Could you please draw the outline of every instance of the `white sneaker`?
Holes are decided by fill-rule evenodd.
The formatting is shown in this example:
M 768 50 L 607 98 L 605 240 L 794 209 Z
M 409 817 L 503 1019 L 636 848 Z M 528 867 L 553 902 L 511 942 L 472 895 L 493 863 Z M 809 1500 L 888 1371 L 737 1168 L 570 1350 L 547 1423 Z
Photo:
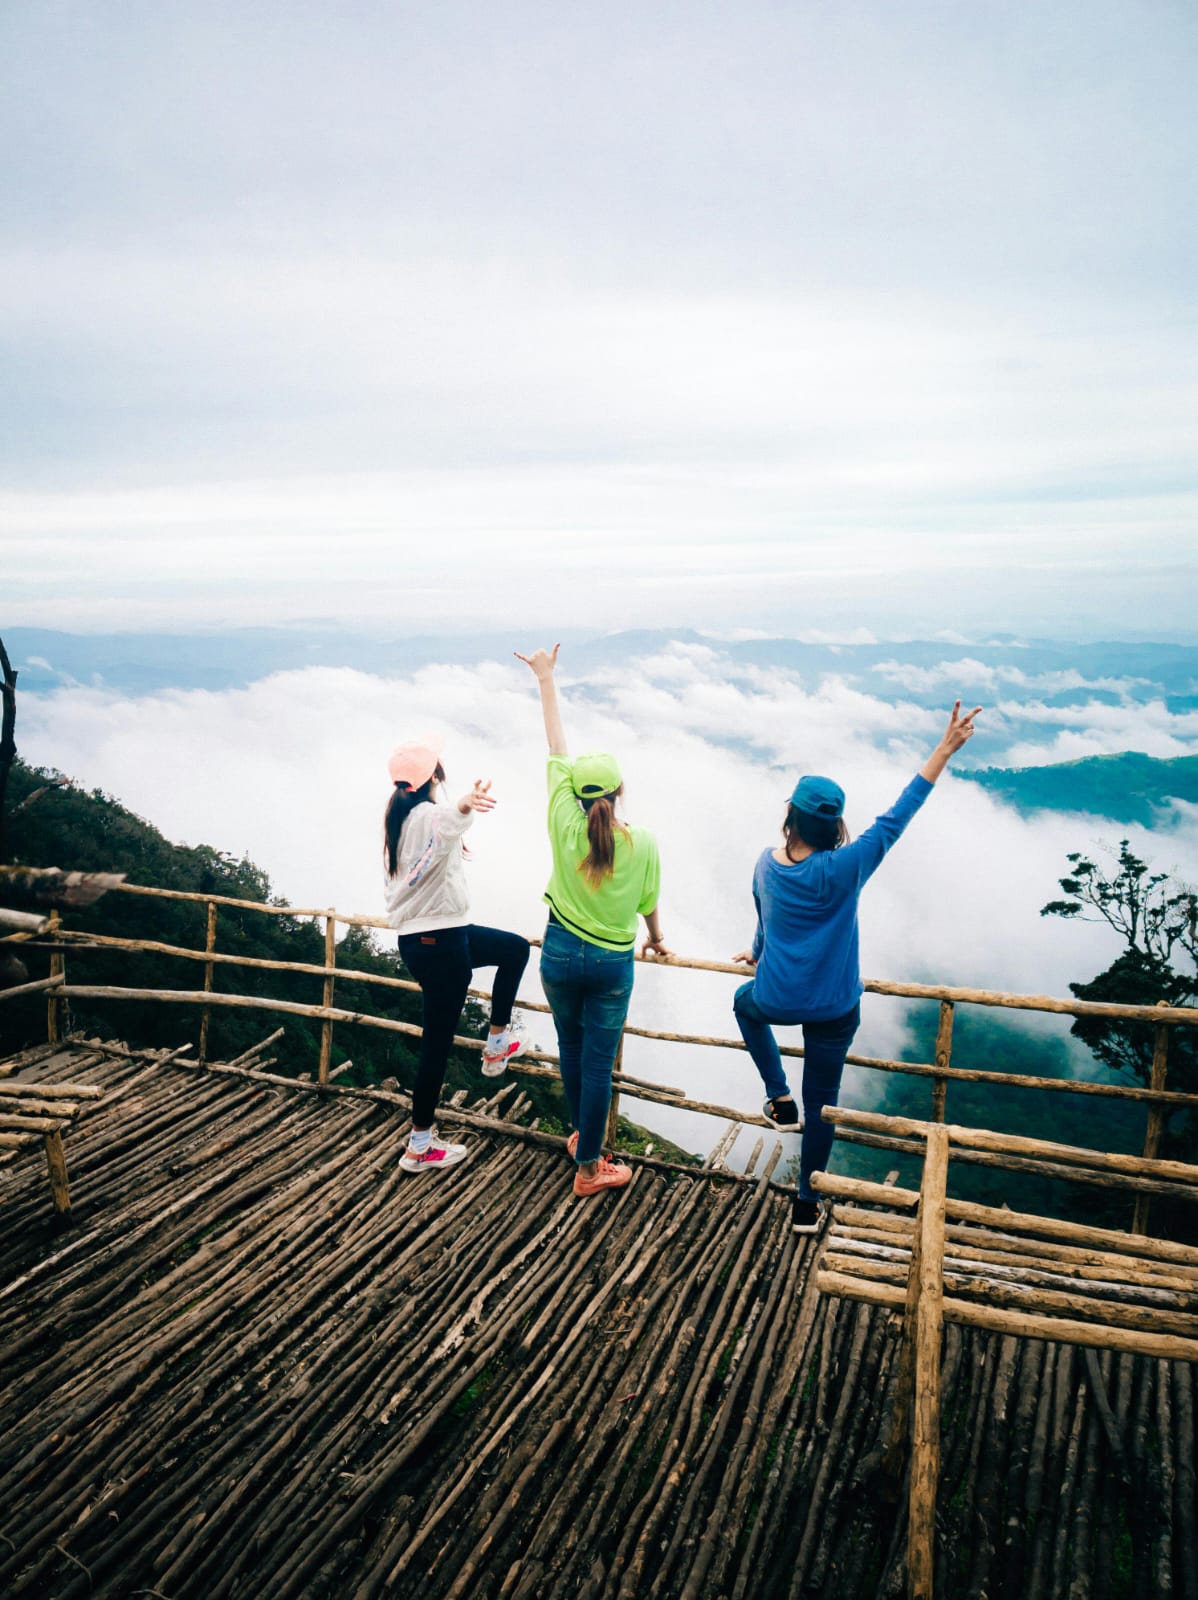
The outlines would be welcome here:
M 425 1170 L 437 1170 L 454 1165 L 464 1160 L 468 1153 L 466 1146 L 450 1143 L 444 1143 L 434 1138 L 426 1149 L 419 1153 L 414 1153 L 409 1145 L 399 1162 L 400 1168 L 406 1172 L 414 1173 Z
M 484 1076 L 496 1077 L 502 1074 L 509 1061 L 522 1053 L 525 1048 L 525 1042 L 522 1036 L 513 1030 L 508 1029 L 499 1039 L 500 1048 L 494 1052 L 487 1048 L 488 1041 L 484 1042 L 481 1060 L 481 1071 Z

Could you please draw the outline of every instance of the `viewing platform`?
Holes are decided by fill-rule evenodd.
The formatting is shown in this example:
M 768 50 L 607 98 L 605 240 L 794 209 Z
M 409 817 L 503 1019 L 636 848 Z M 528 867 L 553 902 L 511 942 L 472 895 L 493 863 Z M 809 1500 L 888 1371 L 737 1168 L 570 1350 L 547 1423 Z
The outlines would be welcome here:
M 70 1188 L 68 1228 L 35 1147 L 0 1165 L 0 1593 L 34 1597 L 254 1597 L 567 1597 L 890 1600 L 909 1590 L 907 1459 L 893 1469 L 894 1424 L 905 1404 L 902 1260 L 918 1263 L 910 1223 L 853 1207 L 817 1236 L 794 1233 L 783 1137 L 765 1128 L 743 1174 L 723 1164 L 737 1127 L 759 1120 L 725 1107 L 697 1107 L 733 1118 L 702 1166 L 632 1155 L 633 1182 L 618 1194 L 575 1200 L 563 1138 L 540 1127 L 523 1085 L 553 1066 L 536 1058 L 486 1098 L 455 1092 L 439 1117 L 470 1158 L 449 1171 L 409 1178 L 398 1169 L 411 1107 L 399 1088 L 342 1086 L 325 1047 L 310 1082 L 255 1066 L 269 1040 L 235 1063 L 65 1036 L 0 1061 L 0 1079 L 51 1105 L 70 1084 L 76 1112 L 63 1141 Z M 1198 1251 L 1160 1245 L 1168 1255 L 1170 1344 L 1128 1312 L 1118 1349 L 960 1324 L 947 1301 L 940 1352 L 934 1572 L 921 1592 L 939 1596 L 1058 1597 L 1198 1594 L 1193 1360 L 1170 1358 L 1198 1321 Z M 166 992 L 68 982 L 71 935 L 55 926 L 45 995 L 53 1034 L 65 999 L 96 993 L 271 1010 L 272 1001 L 192 989 Z M 929 989 L 942 1011 L 935 1061 L 874 1065 L 933 1078 L 935 1119 L 955 1078 L 1004 1080 L 951 1064 L 953 1006 L 1025 1004 L 1030 998 Z M 1177 1174 L 1150 1154 L 1112 1157 L 1080 1181 L 1126 1189 L 1128 1214 L 1177 1189 Z M 1044 1082 L 1045 1093 L 1105 1092 L 1144 1102 L 1148 1143 L 1165 1107 L 1195 1099 L 1166 1088 L 1167 1034 L 1189 1015 L 1141 1007 L 1157 1027 L 1161 1080 L 1148 1089 Z M 412 1025 L 343 1011 L 333 1001 L 342 973 L 330 932 L 324 1005 L 308 1007 L 323 1027 Z M 918 1125 L 861 1118 L 838 1135 L 910 1152 Z M 956 1141 L 952 1158 L 1027 1171 L 1029 1154 L 1005 1155 L 981 1136 Z M 676 1103 L 679 1095 L 622 1074 L 622 1093 Z M 213 971 L 222 952 L 177 952 Z M 726 1042 L 638 1030 L 695 1047 Z M 950 1227 L 956 1257 L 973 1221 Z M 866 1279 L 845 1288 L 854 1255 Z

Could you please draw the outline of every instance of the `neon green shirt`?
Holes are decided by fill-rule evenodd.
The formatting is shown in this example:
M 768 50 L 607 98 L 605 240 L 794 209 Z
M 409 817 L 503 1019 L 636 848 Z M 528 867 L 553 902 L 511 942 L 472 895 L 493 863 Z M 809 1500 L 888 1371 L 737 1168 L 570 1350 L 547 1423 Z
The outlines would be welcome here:
M 635 946 L 638 916 L 655 910 L 660 892 L 660 863 L 655 837 L 645 828 L 630 827 L 631 838 L 617 828 L 614 835 L 614 870 L 599 886 L 592 885 L 580 867 L 590 851 L 585 814 L 572 788 L 572 763 L 567 757 L 549 756 L 547 768 L 548 792 L 548 829 L 553 857 L 552 875 L 544 897 L 560 924 L 583 939 L 607 949 L 630 950 Z

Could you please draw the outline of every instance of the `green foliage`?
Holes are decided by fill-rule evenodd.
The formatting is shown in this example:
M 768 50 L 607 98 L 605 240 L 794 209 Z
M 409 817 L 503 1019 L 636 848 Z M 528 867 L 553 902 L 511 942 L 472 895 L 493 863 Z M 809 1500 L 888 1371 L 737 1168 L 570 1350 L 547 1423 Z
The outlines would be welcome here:
M 1110 871 L 1077 852 L 1069 854 L 1070 873 L 1058 881 L 1068 899 L 1049 902 L 1040 914 L 1107 923 L 1120 937 L 1125 947 L 1111 966 L 1088 981 L 1070 983 L 1070 990 L 1081 1000 L 1131 1005 L 1194 1006 L 1198 999 L 1198 894 L 1138 857 L 1123 839 Z M 1151 1080 L 1155 1031 L 1153 1023 L 1078 1017 L 1071 1029 L 1109 1069 L 1146 1084 Z M 1179 1026 L 1169 1029 L 1166 1087 L 1174 1091 L 1198 1093 L 1198 1029 Z M 1165 1123 L 1162 1155 L 1188 1161 L 1198 1160 L 1198 1118 L 1190 1108 L 1171 1115 Z
M 1126 838 L 1120 841 L 1113 874 L 1102 871 L 1096 863 L 1078 853 L 1069 853 L 1070 874 L 1058 880 L 1068 899 L 1049 902 L 1040 914 L 1105 922 L 1123 939 L 1126 947 L 1165 967 L 1177 958 L 1187 957 L 1191 966 L 1198 964 L 1198 895 L 1191 887 L 1175 883 L 1167 873 L 1150 873 L 1148 863 L 1133 854 Z
M 959 776 L 983 786 L 1025 814 L 1040 810 L 1083 812 L 1109 818 L 1123 824 L 1138 823 L 1146 827 L 1159 826 L 1172 800 L 1198 802 L 1198 755 L 1161 760 L 1134 751 L 1112 755 L 1089 757 L 1070 762 L 1020 769 L 963 770 Z

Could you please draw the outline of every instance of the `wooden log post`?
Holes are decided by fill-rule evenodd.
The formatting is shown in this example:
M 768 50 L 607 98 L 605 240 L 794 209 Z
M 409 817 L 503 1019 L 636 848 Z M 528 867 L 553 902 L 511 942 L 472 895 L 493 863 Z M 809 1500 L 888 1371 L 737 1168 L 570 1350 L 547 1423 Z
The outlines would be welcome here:
M 935 1046 L 935 1064 L 938 1069 L 947 1069 L 951 1064 L 951 1051 L 954 1016 L 954 1002 L 945 1000 L 940 1003 L 938 1028 Z M 933 1082 L 932 1121 L 938 1123 L 945 1122 L 946 1110 L 947 1076 L 937 1076 Z
M 614 1151 L 617 1144 L 619 1105 L 620 1100 L 619 1089 L 613 1085 L 611 1093 L 605 1138 L 606 1147 Z M 624 1034 L 622 1030 L 613 1065 L 613 1074 L 619 1074 L 622 1068 L 624 1045 Z
M 65 1221 L 71 1221 L 70 1199 L 65 1154 L 60 1130 L 56 1129 L 44 1135 L 48 1172 L 54 1206 L 57 1213 Z
M 207 908 L 207 916 L 205 952 L 209 956 L 215 951 L 218 909 L 215 901 L 209 900 Z M 207 1062 L 207 1055 L 211 1008 L 205 1005 L 201 1013 L 201 1019 L 199 1045 L 199 1059 L 202 1065 Z M 204 976 L 204 993 L 211 993 L 214 986 L 214 975 L 215 965 L 211 960 L 205 963 Z
M 63 999 L 52 989 L 47 1001 L 47 1039 L 50 1044 L 60 1042 Z M 63 983 L 65 975 L 65 958 L 59 950 L 51 954 L 49 962 L 49 977 Z M 60 913 L 56 910 L 50 914 L 48 930 L 52 938 L 58 929 L 61 921 Z
M 1169 1029 L 1165 1024 L 1156 1024 L 1150 1086 L 1154 1090 L 1163 1091 L 1166 1083 Z M 1153 1103 L 1148 1111 L 1145 1142 L 1143 1152 L 1145 1158 L 1152 1159 L 1158 1156 L 1166 1114 L 1163 1105 Z M 1133 1215 L 1132 1232 L 1139 1234 L 1147 1234 L 1150 1197 L 1146 1192 L 1137 1196 Z
M 323 991 L 323 1007 L 327 1010 L 333 1006 L 335 979 L 332 970 L 336 962 L 336 920 L 334 907 L 329 909 L 326 915 L 325 940 L 325 960 L 326 972 Z M 329 1084 L 333 1030 L 332 1018 L 327 1018 L 322 1025 L 318 1080 L 323 1085 Z
M 943 1259 L 949 1136 L 946 1126 L 929 1128 L 918 1220 L 920 1275 L 916 1314 L 916 1339 L 914 1385 L 914 1411 L 908 1533 L 908 1600 L 932 1600 L 935 1562 L 935 1512 L 940 1463 L 940 1375 L 943 1320 Z

